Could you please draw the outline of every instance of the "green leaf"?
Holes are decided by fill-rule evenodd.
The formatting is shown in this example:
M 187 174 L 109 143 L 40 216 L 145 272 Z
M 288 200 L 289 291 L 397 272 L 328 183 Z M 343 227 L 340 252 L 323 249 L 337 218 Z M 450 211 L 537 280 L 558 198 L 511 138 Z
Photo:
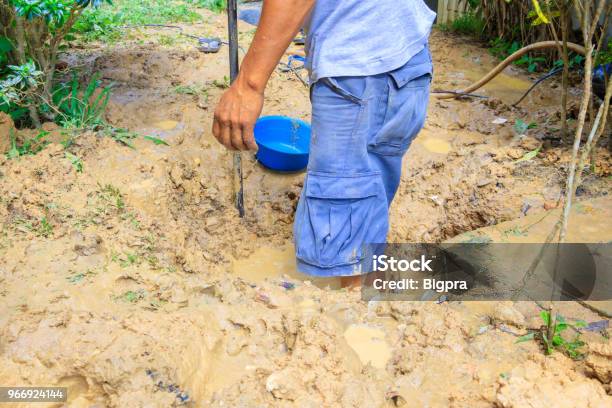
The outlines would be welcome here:
M 517 339 L 516 343 L 520 343 L 532 340 L 535 338 L 535 334 L 536 333 L 532 332 L 525 335 L 521 336 Z
M 545 325 L 548 326 L 550 323 L 550 313 L 547 311 L 542 311 L 541 310 L 540 315 Z
M 11 149 L 7 152 L 7 156 L 9 159 L 13 159 L 18 157 L 20 156 L 20 152 L 18 148 L 17 147 L 15 137 L 12 128 L 9 132 L 9 134 L 11 142 Z
M 520 119 L 515 120 L 514 129 L 518 135 L 524 135 L 529 128 L 529 126 L 527 123 Z
M 525 154 L 524 156 L 514 162 L 515 163 L 517 163 L 530 160 L 537 156 L 541 148 L 542 147 L 538 147 L 538 148 Z
M 538 0 L 532 0 L 533 5 L 536 13 L 539 21 L 540 19 L 542 23 L 548 24 L 550 21 L 547 16 L 543 13 L 539 3 Z
M 83 163 L 81 159 L 77 156 L 67 151 L 65 153 L 65 157 L 69 160 L 75 169 L 76 173 L 82 173 L 83 169 Z
M 156 145 L 164 145 L 169 146 L 169 144 L 165 141 L 159 138 L 152 136 L 145 135 L 143 138 L 147 140 L 151 141 Z
M 9 52 L 13 49 L 13 45 L 11 41 L 6 37 L 4 37 L 0 36 L 0 54 Z
M 575 322 L 574 325 L 577 328 L 583 328 L 588 326 L 588 324 L 583 320 L 579 320 Z

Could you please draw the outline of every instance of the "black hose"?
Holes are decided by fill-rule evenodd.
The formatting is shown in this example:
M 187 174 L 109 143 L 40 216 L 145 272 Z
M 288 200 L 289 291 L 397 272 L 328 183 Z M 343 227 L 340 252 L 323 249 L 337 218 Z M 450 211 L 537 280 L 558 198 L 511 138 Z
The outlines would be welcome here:
M 515 103 L 511 105 L 514 107 L 518 105 L 535 87 L 545 80 L 557 74 L 563 70 L 563 67 L 557 67 L 553 69 L 548 73 L 541 77 L 533 83 L 529 89 L 522 95 L 520 99 L 515 102 Z

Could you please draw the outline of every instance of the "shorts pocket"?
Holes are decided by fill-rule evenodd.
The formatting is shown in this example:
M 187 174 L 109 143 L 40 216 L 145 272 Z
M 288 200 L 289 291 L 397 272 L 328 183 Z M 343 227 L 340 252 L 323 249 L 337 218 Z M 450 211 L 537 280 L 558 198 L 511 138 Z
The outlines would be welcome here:
M 400 155 L 404 153 L 423 126 L 426 118 L 431 78 L 430 73 L 405 81 L 390 74 L 389 83 L 389 96 L 387 102 L 385 118 L 379 131 L 369 144 L 368 149 L 372 152 L 384 155 Z
M 332 174 L 316 173 L 308 173 L 304 189 L 296 215 L 294 233 L 296 244 L 296 256 L 302 261 L 318 267 L 328 268 L 359 263 L 364 257 L 364 244 L 385 241 L 388 225 L 387 206 L 381 179 L 379 174 L 358 175 L 351 177 L 340 177 Z

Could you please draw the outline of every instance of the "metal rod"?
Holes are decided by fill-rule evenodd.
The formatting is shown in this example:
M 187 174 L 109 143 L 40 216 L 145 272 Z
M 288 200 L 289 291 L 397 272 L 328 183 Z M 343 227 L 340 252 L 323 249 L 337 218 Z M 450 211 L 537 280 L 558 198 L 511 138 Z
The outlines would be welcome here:
M 238 49 L 237 10 L 237 0 L 227 0 L 228 27 L 229 49 L 230 75 L 230 83 L 233 83 L 237 76 L 239 71 Z M 240 152 L 235 152 L 233 156 L 233 165 L 235 204 L 241 218 L 244 217 L 243 175 L 242 170 L 241 157 Z

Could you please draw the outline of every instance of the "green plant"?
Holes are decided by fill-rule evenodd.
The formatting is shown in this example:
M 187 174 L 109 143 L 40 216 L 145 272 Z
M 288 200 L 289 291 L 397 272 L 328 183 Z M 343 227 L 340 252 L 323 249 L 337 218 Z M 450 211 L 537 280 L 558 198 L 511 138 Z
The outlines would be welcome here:
M 60 84 L 53 93 L 53 105 L 47 105 L 47 110 L 55 110 L 55 119 L 58 124 L 66 128 L 80 129 L 91 128 L 95 128 L 105 124 L 102 116 L 109 101 L 112 84 L 101 88 L 98 74 L 94 74 L 85 87 L 81 88 L 76 73 L 73 73 L 70 82 Z
M 145 291 L 142 289 L 141 289 L 134 291 L 130 290 L 125 292 L 120 295 L 115 297 L 115 300 L 119 300 L 130 303 L 136 303 L 141 300 L 145 298 Z
M 74 168 L 77 173 L 82 173 L 83 169 L 83 163 L 81 159 L 75 155 L 67 151 L 65 153 L 65 157 L 70 161 Z
M 521 48 L 521 44 L 517 41 L 509 42 L 498 36 L 489 42 L 489 52 L 494 56 L 500 59 L 504 59 Z
M 477 37 L 482 36 L 484 29 L 485 23 L 483 19 L 473 12 L 470 11 L 463 14 L 453 21 L 450 26 L 450 30 L 462 34 L 471 35 Z
M 48 220 L 46 216 L 45 216 L 40 219 L 33 222 L 27 219 L 19 217 L 15 221 L 16 229 L 23 232 L 32 232 L 37 236 L 41 236 L 46 238 L 50 237 L 53 233 L 53 226 Z
M 540 151 L 541 150 L 541 146 L 537 148 L 524 154 L 522 157 L 514 161 L 514 163 L 518 163 L 531 160 L 531 159 L 535 158 Z
M 0 0 L 0 26 L 3 30 L 1 53 L 0 77 L 2 92 L 5 96 L 13 91 L 10 100 L 2 101 L 5 110 L 9 104 L 26 106 L 32 123 L 38 127 L 41 123 L 38 107 L 44 103 L 51 103 L 54 84 L 55 69 L 59 50 L 65 45 L 65 41 L 69 32 L 85 10 L 91 7 L 97 8 L 105 1 L 110 4 L 110 0 Z M 17 77 L 22 81 L 16 82 Z
M 216 79 L 212 81 L 212 85 L 216 87 L 221 89 L 225 89 L 229 88 L 230 84 L 230 79 L 228 76 L 224 76 L 222 81 L 216 80 Z
M 169 144 L 164 140 L 153 136 L 145 135 L 143 138 L 152 142 L 156 145 L 164 145 L 169 146 Z
M 537 128 L 537 123 L 535 122 L 530 122 L 529 124 L 525 122 L 521 119 L 516 119 L 514 126 L 514 129 L 517 135 L 525 135 L 527 131 L 527 130 Z
M 20 144 L 18 144 L 13 130 L 11 129 L 9 132 L 9 136 L 11 144 L 10 150 L 6 154 L 7 158 L 12 159 L 26 155 L 33 155 L 37 153 L 41 150 L 47 145 L 47 141 L 44 140 L 49 133 L 50 132 L 43 131 L 39 132 L 35 137 L 27 139 Z
M 115 128 L 111 126 L 107 126 L 102 130 L 105 135 L 110 137 L 116 141 L 129 147 L 134 149 L 134 147 L 131 141 L 137 137 L 138 137 L 138 134 L 122 128 Z
M 195 11 L 193 5 L 199 6 L 198 1 L 178 0 L 171 1 L 165 0 L 116 0 L 112 6 L 97 10 L 88 10 L 84 12 L 82 17 L 74 26 L 73 32 L 82 35 L 85 40 L 115 41 L 121 37 L 124 28 L 142 26 L 148 24 L 164 24 L 180 22 L 194 22 L 202 19 L 201 15 Z
M 539 66 L 547 61 L 545 57 L 536 57 L 528 55 L 524 55 L 513 63 L 518 66 L 526 66 L 529 73 L 534 73 Z
M 97 272 L 93 270 L 89 269 L 84 272 L 80 272 L 78 273 L 74 272 L 72 273 L 66 278 L 69 283 L 71 283 L 75 284 L 81 282 L 84 278 L 94 276 L 98 273 Z
M 208 9 L 214 12 L 219 13 L 225 10 L 227 6 L 226 0 L 188 0 L 189 3 L 194 4 L 200 7 Z
M 53 232 L 53 227 L 48 221 L 46 217 L 43 217 L 40 221 L 40 222 L 38 230 L 38 234 L 42 236 L 47 237 L 51 236 Z
M 547 355 L 551 355 L 555 349 L 566 354 L 571 358 L 576 360 L 584 358 L 584 353 L 581 349 L 585 344 L 580 338 L 580 332 L 576 329 L 587 326 L 584 321 L 576 321 L 573 325 L 568 323 L 562 315 L 556 315 L 556 319 L 552 319 L 550 311 L 543 311 L 539 314 L 544 324 L 538 329 L 518 338 L 517 343 L 534 340 L 538 341 L 542 346 Z M 562 334 L 569 328 L 575 329 L 576 334 L 571 341 L 566 340 Z
M 596 53 L 595 60 L 595 66 L 608 64 L 612 63 L 612 40 L 609 40 L 607 44 L 607 48 Z
M 105 186 L 98 185 L 100 190 L 99 194 L 100 200 L 110 205 L 117 210 L 123 210 L 125 207 L 125 203 L 122 195 L 118 188 L 110 184 L 103 185 Z
M 494 56 L 502 60 L 514 53 L 522 47 L 522 44 L 517 41 L 510 42 L 498 37 L 489 42 L 489 53 Z M 542 56 L 524 55 L 513 63 L 515 66 L 523 66 L 531 73 L 549 67 L 547 64 L 548 60 Z M 561 60 L 560 62 L 561 66 L 563 63 Z
M 32 104 L 36 96 L 37 90 L 42 82 L 43 72 L 37 69 L 33 61 L 31 60 L 21 65 L 7 65 L 3 70 L 0 65 L 0 111 L 10 114 L 14 121 L 18 121 L 24 118 L 28 113 L 30 109 L 25 107 Z
M 570 53 L 569 62 L 569 68 L 573 68 L 573 67 L 582 65 L 584 61 L 584 56 L 577 54 Z M 564 64 L 562 59 L 558 59 L 554 61 L 553 65 L 556 69 L 557 68 L 563 67 L 563 63 Z
M 120 266 L 124 268 L 133 265 L 137 263 L 139 263 L 139 258 L 137 254 L 132 253 L 128 253 L 126 252 L 124 257 L 120 257 L 119 260 Z
M 190 95 L 195 95 L 193 96 L 201 95 L 208 96 L 208 89 L 207 85 L 203 84 L 192 84 L 188 85 L 179 85 L 171 89 L 175 92 L 179 94 Z

